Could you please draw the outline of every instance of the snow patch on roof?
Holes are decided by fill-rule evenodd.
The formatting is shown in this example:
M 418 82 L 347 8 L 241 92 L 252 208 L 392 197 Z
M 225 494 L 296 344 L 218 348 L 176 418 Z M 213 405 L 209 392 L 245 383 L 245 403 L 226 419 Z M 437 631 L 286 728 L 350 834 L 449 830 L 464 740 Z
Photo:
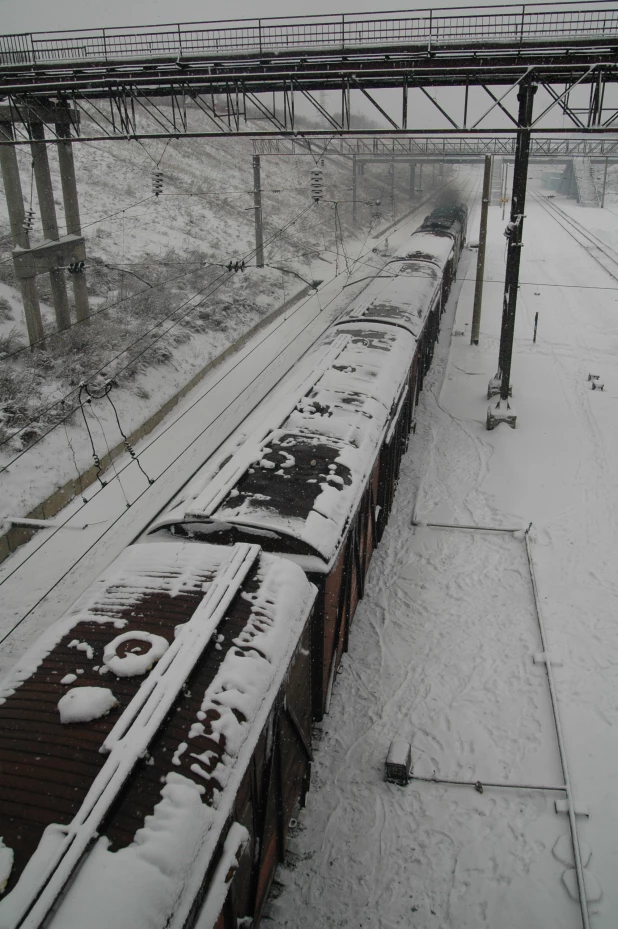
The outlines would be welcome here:
M 146 674 L 168 649 L 169 643 L 164 637 L 147 632 L 133 631 L 119 635 L 105 646 L 103 660 L 106 666 L 119 677 L 127 677 Z M 119 647 L 125 642 L 145 642 L 149 646 L 147 651 L 135 653 L 128 651 L 123 655 L 118 654 Z
M 57 705 L 62 724 L 89 722 L 108 714 L 118 703 L 112 691 L 107 688 L 85 686 L 71 689 L 61 697 Z

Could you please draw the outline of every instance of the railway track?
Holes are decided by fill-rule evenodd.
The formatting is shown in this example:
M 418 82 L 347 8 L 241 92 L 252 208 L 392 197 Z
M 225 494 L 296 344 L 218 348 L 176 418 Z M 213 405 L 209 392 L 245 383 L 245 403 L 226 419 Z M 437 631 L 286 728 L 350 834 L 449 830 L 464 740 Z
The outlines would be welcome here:
M 614 280 L 618 281 L 618 252 L 610 247 L 599 238 L 551 200 L 533 191 L 532 196 L 541 207 L 580 245 L 587 251 L 591 258 L 605 270 Z

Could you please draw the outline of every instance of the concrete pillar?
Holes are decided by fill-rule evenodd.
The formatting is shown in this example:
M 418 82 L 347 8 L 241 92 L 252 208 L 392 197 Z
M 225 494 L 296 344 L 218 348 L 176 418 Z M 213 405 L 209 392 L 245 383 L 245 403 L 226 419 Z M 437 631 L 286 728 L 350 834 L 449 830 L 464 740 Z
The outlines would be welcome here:
M 410 164 L 409 192 L 410 200 L 414 199 L 415 195 L 415 170 L 416 166 L 415 162 L 411 161 Z
M 0 148 L 0 165 L 2 173 L 9 218 L 12 239 L 14 245 L 25 249 L 29 248 L 29 237 L 24 227 L 25 212 L 18 164 L 14 145 L 2 144 Z M 0 123 L 0 140 L 13 140 L 12 126 L 8 123 Z
M 42 123 L 32 123 L 30 127 L 32 139 L 31 144 L 31 150 L 33 162 L 34 175 L 39 203 L 44 239 L 57 242 L 59 236 L 53 192 L 53 188 L 45 140 L 44 127 Z
M 57 241 L 59 236 L 53 192 L 53 188 L 45 140 L 44 125 L 39 122 L 30 124 L 30 129 L 32 138 L 31 147 L 35 180 L 36 184 L 44 236 L 46 240 Z M 59 331 L 70 327 L 71 322 L 64 271 L 60 269 L 55 269 L 49 272 L 57 325 Z
M 0 166 L 2 173 L 11 231 L 14 246 L 24 249 L 30 249 L 29 236 L 24 227 L 25 212 L 19 170 L 14 146 L 2 144 L 0 148 Z M 35 281 L 34 277 L 26 279 L 20 277 L 20 286 L 30 346 L 43 339 L 44 333 Z M 0 123 L 0 139 L 13 140 L 12 127 L 10 123 Z
M 352 202 L 353 222 L 356 223 L 357 217 L 357 162 L 356 155 L 352 154 Z
M 68 235 L 81 235 L 81 227 L 75 169 L 70 131 L 70 124 L 56 124 L 56 132 L 59 138 L 57 146 L 67 231 Z
M 70 129 L 70 123 L 56 123 L 56 132 L 59 140 L 57 145 L 67 231 L 68 235 L 81 235 L 81 226 L 78 195 Z M 84 274 L 73 275 L 73 287 L 76 315 L 78 321 L 83 322 L 90 317 L 87 286 Z
M 89 319 L 90 315 L 89 310 L 89 304 L 86 278 L 84 273 L 73 275 L 73 287 L 75 302 L 76 317 L 79 322 L 83 322 Z
M 485 159 L 479 238 L 477 258 L 477 268 L 472 320 L 471 345 L 478 345 L 479 341 L 483 286 L 487 229 L 488 209 L 491 197 L 492 156 L 486 154 Z
M 22 297 L 29 343 L 31 347 L 44 339 L 44 332 L 35 278 L 36 277 L 20 278 L 20 286 Z

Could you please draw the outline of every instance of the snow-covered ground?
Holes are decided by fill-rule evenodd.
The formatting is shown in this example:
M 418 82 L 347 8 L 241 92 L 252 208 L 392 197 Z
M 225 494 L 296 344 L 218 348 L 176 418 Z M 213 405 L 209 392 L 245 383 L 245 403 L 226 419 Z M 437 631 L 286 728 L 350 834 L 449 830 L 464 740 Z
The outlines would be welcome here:
M 278 871 L 269 923 L 278 929 L 330 929 L 335 926 L 374 929 L 568 929 L 582 925 L 579 905 L 566 891 L 573 878 L 567 816 L 554 812 L 555 793 L 544 788 L 563 784 L 545 668 L 532 660 L 541 647 L 524 542 L 513 534 L 433 529 L 426 523 L 454 523 L 531 528 L 531 546 L 552 656 L 563 663 L 554 670 L 575 801 L 589 808 L 589 818 L 577 818 L 590 895 L 592 929 L 613 929 L 618 911 L 617 864 L 618 799 L 613 789 L 618 753 L 613 732 L 618 722 L 618 634 L 614 620 L 618 526 L 613 476 L 618 465 L 614 402 L 618 399 L 617 285 L 531 197 L 527 209 L 513 371 L 518 427 L 485 431 L 486 388 L 497 362 L 505 252 L 499 208 L 491 208 L 481 341 L 478 347 L 468 345 L 476 254 L 465 252 L 407 456 L 390 525 L 372 564 L 366 595 L 355 617 L 349 648 L 317 746 L 311 793 L 292 842 L 288 863 Z M 292 359 L 264 376 L 261 369 L 305 324 L 307 346 L 322 328 L 327 297 L 334 313 L 358 292 L 350 287 L 337 299 L 335 281 L 316 308 L 307 304 L 288 330 L 267 331 L 270 349 L 243 370 L 225 365 L 176 410 L 143 460 L 146 470 L 168 475 L 145 493 L 145 479 L 132 463 L 124 483 L 133 505 L 116 523 L 126 504 L 115 480 L 83 510 L 78 500 L 63 517 L 93 529 L 38 537 L 0 568 L 4 603 L 0 636 L 28 611 L 32 612 L 2 648 L 5 667 L 59 615 L 230 432 L 221 426 L 231 378 L 239 389 L 234 415 L 240 423 L 257 402 L 256 381 L 264 396 Z M 383 782 L 383 762 L 394 736 L 411 741 L 416 776 L 529 785 L 524 789 L 441 785 L 418 780 L 403 788 Z M 561 200 L 560 205 L 610 243 L 618 228 L 611 211 L 584 210 Z M 198 427 L 205 435 L 173 469 L 169 464 Z M 605 391 L 591 391 L 590 372 L 605 380 Z M 531 344 L 535 312 L 540 312 L 537 344 Z M 166 427 L 185 411 L 177 433 Z M 471 238 L 476 238 L 477 206 L 471 218 Z
M 525 528 L 532 521 L 531 548 L 551 656 L 563 663 L 553 670 L 574 798 L 590 815 L 576 818 L 589 892 L 589 916 L 592 929 L 614 929 L 618 915 L 618 797 L 616 790 L 618 703 L 618 646 L 616 562 L 618 554 L 618 433 L 615 427 L 618 392 L 617 285 L 531 197 L 527 203 L 513 370 L 517 428 L 485 429 L 487 382 L 496 369 L 503 285 L 485 283 L 480 346 L 468 345 L 476 259 L 468 253 L 460 265 L 461 292 L 451 299 L 450 314 L 456 313 L 452 341 L 449 317 L 419 408 L 419 425 L 404 464 L 390 525 L 373 560 L 367 586 L 317 748 L 311 792 L 292 841 L 288 863 L 278 870 L 268 924 L 283 929 L 346 927 L 380 929 L 567 929 L 583 925 L 579 904 L 566 890 L 574 881 L 568 818 L 553 807 L 562 794 L 547 790 L 441 785 L 418 780 L 403 788 L 383 781 L 384 761 L 392 738 L 411 741 L 416 776 L 546 787 L 564 784 L 545 668 L 532 660 L 542 650 L 525 547 L 520 534 L 430 528 L 428 522 Z M 503 280 L 505 249 L 499 208 L 491 207 L 486 280 Z M 600 235 L 618 232 L 613 214 L 560 203 Z M 606 390 L 591 390 L 588 373 L 600 374 Z M 539 312 L 538 342 L 532 343 L 535 312 Z

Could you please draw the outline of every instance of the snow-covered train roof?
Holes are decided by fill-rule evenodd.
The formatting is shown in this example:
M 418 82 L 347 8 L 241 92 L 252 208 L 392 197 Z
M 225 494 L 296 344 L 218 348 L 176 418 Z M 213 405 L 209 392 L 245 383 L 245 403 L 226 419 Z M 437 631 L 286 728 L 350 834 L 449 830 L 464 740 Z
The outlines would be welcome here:
M 182 524 L 182 531 L 204 535 L 238 527 L 259 533 L 255 540 L 275 551 L 313 558 L 315 570 L 324 570 L 334 560 L 372 468 L 395 406 L 405 385 L 415 347 L 415 339 L 403 329 L 376 324 L 350 324 L 329 331 L 317 356 L 314 371 L 264 422 L 261 428 L 250 436 L 206 486 L 198 474 L 193 495 L 190 487 L 182 503 L 159 519 L 152 529 Z
M 402 248 L 401 253 L 398 257 L 399 260 L 414 259 L 421 261 L 429 261 L 435 264 L 442 270 L 451 256 L 454 250 L 453 238 L 449 235 L 438 235 L 428 232 L 417 231 L 411 235 L 409 243 Z
M 375 278 L 344 315 L 336 322 L 340 325 L 349 323 L 351 320 L 367 322 L 389 323 L 404 327 L 416 338 L 421 334 L 428 313 L 441 286 L 441 270 L 430 260 L 405 260 L 397 259 L 388 263 L 381 275 Z
M 76 867 L 81 867 L 48 925 L 101 927 L 181 927 L 231 812 L 234 796 L 312 609 L 315 590 L 298 566 L 246 544 L 227 547 L 173 541 L 135 545 L 126 550 L 63 618 L 35 645 L 3 683 L 0 710 L 1 820 L 0 859 L 0 927 L 39 926 Z

